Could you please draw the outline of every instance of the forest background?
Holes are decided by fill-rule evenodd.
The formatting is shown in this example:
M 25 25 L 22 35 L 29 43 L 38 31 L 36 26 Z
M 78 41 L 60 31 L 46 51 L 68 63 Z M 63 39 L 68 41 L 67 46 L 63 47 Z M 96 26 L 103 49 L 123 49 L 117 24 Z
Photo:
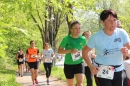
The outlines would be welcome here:
M 99 17 L 101 11 L 105 9 L 112 9 L 116 11 L 124 29 L 128 32 L 129 35 L 130 31 L 130 4 L 129 6 L 130 0 L 0 0 L 0 61 L 2 68 L 6 68 L 7 65 L 11 65 L 15 63 L 15 56 L 18 51 L 19 48 L 23 48 L 24 53 L 29 46 L 30 39 L 31 40 L 35 40 L 36 42 L 36 47 L 40 48 L 40 52 L 42 51 L 44 43 L 46 42 L 50 43 L 51 47 L 53 48 L 56 53 L 57 49 L 61 41 L 64 36 L 68 35 L 69 31 L 69 27 L 71 20 L 76 20 L 80 21 L 82 30 L 81 29 L 82 33 L 87 30 L 89 30 L 93 33 L 97 32 L 98 30 L 102 29 L 101 23 Z

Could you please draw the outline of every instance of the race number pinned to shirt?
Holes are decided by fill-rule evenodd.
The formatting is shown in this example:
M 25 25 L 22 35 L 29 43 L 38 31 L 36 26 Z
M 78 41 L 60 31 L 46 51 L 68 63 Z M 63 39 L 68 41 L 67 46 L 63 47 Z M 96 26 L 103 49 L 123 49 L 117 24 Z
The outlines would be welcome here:
M 78 53 L 72 54 L 71 53 L 73 61 L 76 61 L 80 59 L 82 55 L 82 51 L 81 50 L 77 52 Z
M 45 57 L 44 62 L 51 62 L 51 59 L 50 58 L 46 58 Z
M 109 79 L 113 79 L 115 69 L 114 71 L 114 67 L 110 66 L 105 66 L 101 65 L 99 68 L 99 72 L 97 73 L 97 77 Z
M 24 59 L 19 59 L 19 62 L 22 62 L 23 60 Z

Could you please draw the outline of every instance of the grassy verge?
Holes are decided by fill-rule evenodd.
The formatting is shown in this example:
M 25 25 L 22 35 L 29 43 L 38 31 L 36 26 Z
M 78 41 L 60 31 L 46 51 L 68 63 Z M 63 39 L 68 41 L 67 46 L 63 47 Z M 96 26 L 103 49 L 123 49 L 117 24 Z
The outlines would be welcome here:
M 16 77 L 15 73 L 16 73 L 15 69 L 12 65 L 10 66 L 11 65 L 2 66 L 4 65 L 0 66 L 0 86 L 22 86 L 20 85 L 16 82 L 15 76 Z

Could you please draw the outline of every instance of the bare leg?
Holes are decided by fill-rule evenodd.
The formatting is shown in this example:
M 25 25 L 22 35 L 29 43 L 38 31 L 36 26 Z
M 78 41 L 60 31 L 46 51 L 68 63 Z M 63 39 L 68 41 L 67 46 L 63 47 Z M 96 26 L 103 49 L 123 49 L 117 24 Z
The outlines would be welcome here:
M 73 86 L 74 84 L 74 78 L 72 79 L 67 79 L 67 82 L 68 86 Z
M 75 75 L 76 77 L 76 82 L 77 80 L 76 86 L 83 86 L 84 74 L 77 74 Z

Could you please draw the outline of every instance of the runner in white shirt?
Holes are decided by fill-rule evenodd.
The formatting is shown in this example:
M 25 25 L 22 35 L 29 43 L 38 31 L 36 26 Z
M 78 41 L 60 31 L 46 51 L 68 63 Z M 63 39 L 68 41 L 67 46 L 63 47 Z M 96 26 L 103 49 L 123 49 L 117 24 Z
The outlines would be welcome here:
M 49 81 L 50 83 L 49 78 L 51 74 L 52 62 L 54 58 L 54 53 L 52 49 L 49 49 L 49 44 L 47 43 L 45 43 L 44 48 L 45 48 L 42 52 L 43 59 L 42 57 L 44 67 L 46 72 L 47 84 L 49 85 L 50 84 Z

